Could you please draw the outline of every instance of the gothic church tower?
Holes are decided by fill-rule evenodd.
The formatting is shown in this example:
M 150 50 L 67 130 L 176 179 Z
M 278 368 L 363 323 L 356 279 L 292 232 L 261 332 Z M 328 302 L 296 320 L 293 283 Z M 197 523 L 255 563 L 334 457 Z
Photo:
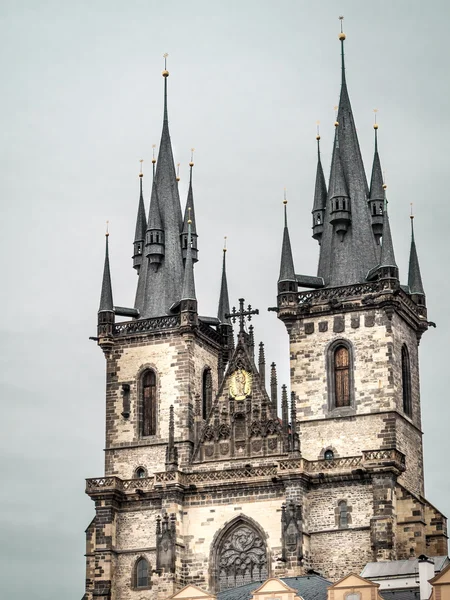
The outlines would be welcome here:
M 401 285 L 394 252 L 376 137 L 371 185 L 367 184 L 345 79 L 344 38 L 342 33 L 342 85 L 328 189 L 319 154 L 313 212 L 313 236 L 321 244 L 318 276 L 296 275 L 291 247 L 286 204 L 276 315 L 286 326 L 290 342 L 291 382 L 279 389 L 275 363 L 267 374 L 264 344 L 255 349 L 253 324 L 259 312 L 241 298 L 237 307 L 230 310 L 224 250 L 217 317 L 201 316 L 195 288 L 194 265 L 200 257 L 194 207 L 192 158 L 188 198 L 182 214 L 169 130 L 167 89 L 169 72 L 165 69 L 163 126 L 158 158 L 154 160 L 149 209 L 145 208 L 142 172 L 133 251 L 133 266 L 139 275 L 134 308 L 114 305 L 107 238 L 96 339 L 106 358 L 106 435 L 104 476 L 86 480 L 86 492 L 95 503 L 95 515 L 86 532 L 86 600 L 164 600 L 191 582 L 214 593 L 271 576 L 298 576 L 312 568 L 331 580 L 361 569 L 367 562 L 423 554 L 446 554 L 446 520 L 424 497 L 419 386 L 418 343 L 429 324 L 414 235 L 412 239 L 408 285 Z

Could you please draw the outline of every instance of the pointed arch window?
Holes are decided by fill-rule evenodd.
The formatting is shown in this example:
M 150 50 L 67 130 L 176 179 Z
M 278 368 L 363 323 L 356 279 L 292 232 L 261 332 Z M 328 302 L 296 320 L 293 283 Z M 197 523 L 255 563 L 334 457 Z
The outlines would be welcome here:
M 211 408 L 212 402 L 212 382 L 211 369 L 208 367 L 204 369 L 202 377 L 202 418 L 205 420 L 207 417 Z
M 149 564 L 146 558 L 142 557 L 138 559 L 135 565 L 134 574 L 134 587 L 139 589 L 144 588 L 150 588 L 149 568 Z
M 156 413 L 157 409 L 156 400 L 156 376 L 153 370 L 149 369 L 144 372 L 142 376 L 142 435 L 145 436 L 156 435 Z
M 351 344 L 346 340 L 341 339 L 334 342 L 330 345 L 327 351 L 327 368 L 328 386 L 329 410 L 343 409 L 347 409 L 353 406 L 354 399 L 353 380 L 353 349 Z
M 410 417 L 412 416 L 412 408 L 411 385 L 411 381 L 410 362 L 409 353 L 406 345 L 403 345 L 401 353 L 402 369 L 402 388 L 403 406 L 403 410 L 406 415 Z
M 334 352 L 334 367 L 335 389 L 335 404 L 336 408 L 350 405 L 350 357 L 348 348 L 343 345 L 339 345 Z
M 215 562 L 216 569 L 215 586 L 216 591 L 221 591 L 254 582 L 266 580 L 269 576 L 266 545 L 262 535 L 258 530 L 245 520 L 240 519 L 225 531 L 220 540 L 216 551 Z

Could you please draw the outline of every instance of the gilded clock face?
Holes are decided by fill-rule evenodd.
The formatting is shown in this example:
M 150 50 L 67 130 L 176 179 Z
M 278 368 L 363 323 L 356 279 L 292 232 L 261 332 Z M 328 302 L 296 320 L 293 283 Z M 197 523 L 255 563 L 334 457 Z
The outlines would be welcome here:
M 252 375 L 248 372 L 243 369 L 238 369 L 230 376 L 230 381 L 229 390 L 230 396 L 237 400 L 242 400 L 249 396 L 251 392 L 252 386 Z

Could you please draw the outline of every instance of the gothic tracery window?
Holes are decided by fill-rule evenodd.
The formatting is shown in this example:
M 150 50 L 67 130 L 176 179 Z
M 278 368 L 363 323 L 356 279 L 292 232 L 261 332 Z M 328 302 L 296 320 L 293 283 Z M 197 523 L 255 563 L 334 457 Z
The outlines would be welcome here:
M 147 560 L 142 557 L 137 562 L 135 566 L 135 586 L 133 587 L 140 588 L 145 588 L 149 587 L 149 564 Z
M 350 406 L 350 357 L 348 348 L 343 345 L 339 345 L 334 352 L 334 368 L 335 390 L 334 389 L 335 397 L 335 407 Z
M 202 418 L 205 419 L 207 418 L 212 402 L 212 385 L 211 368 L 205 368 L 203 372 L 202 381 Z
M 156 435 L 156 376 L 154 370 L 146 370 L 142 377 L 142 436 Z
M 217 592 L 256 581 L 261 581 L 268 578 L 267 557 L 266 545 L 259 533 L 247 523 L 241 521 L 231 528 L 222 540 L 218 550 L 217 561 Z
M 403 344 L 401 353 L 402 367 L 402 388 L 403 406 L 403 410 L 405 414 L 411 417 L 412 415 L 411 383 L 410 362 L 408 350 L 405 344 L 404 346 Z

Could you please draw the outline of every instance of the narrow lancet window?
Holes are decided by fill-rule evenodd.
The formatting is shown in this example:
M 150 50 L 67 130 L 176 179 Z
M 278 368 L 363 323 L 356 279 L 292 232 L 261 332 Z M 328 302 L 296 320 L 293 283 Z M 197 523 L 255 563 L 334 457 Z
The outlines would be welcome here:
M 341 500 L 338 505 L 339 515 L 339 528 L 347 528 L 348 526 L 348 508 L 347 503 L 345 500 Z
M 156 377 L 154 371 L 148 370 L 143 374 L 142 381 L 142 436 L 156 435 Z
M 411 386 L 411 381 L 410 364 L 409 353 L 406 345 L 403 345 L 401 354 L 402 364 L 402 384 L 403 406 L 403 410 L 406 415 L 410 417 L 412 416 L 412 409 Z
M 341 345 L 336 348 L 334 355 L 335 400 L 335 407 L 342 407 L 350 405 L 350 369 L 349 350 L 345 346 Z
M 211 408 L 212 400 L 212 384 L 211 369 L 206 368 L 203 372 L 202 381 L 202 418 L 206 419 L 208 415 Z
M 148 561 L 144 558 L 140 558 L 136 564 L 136 588 L 144 588 L 149 587 L 149 566 Z

